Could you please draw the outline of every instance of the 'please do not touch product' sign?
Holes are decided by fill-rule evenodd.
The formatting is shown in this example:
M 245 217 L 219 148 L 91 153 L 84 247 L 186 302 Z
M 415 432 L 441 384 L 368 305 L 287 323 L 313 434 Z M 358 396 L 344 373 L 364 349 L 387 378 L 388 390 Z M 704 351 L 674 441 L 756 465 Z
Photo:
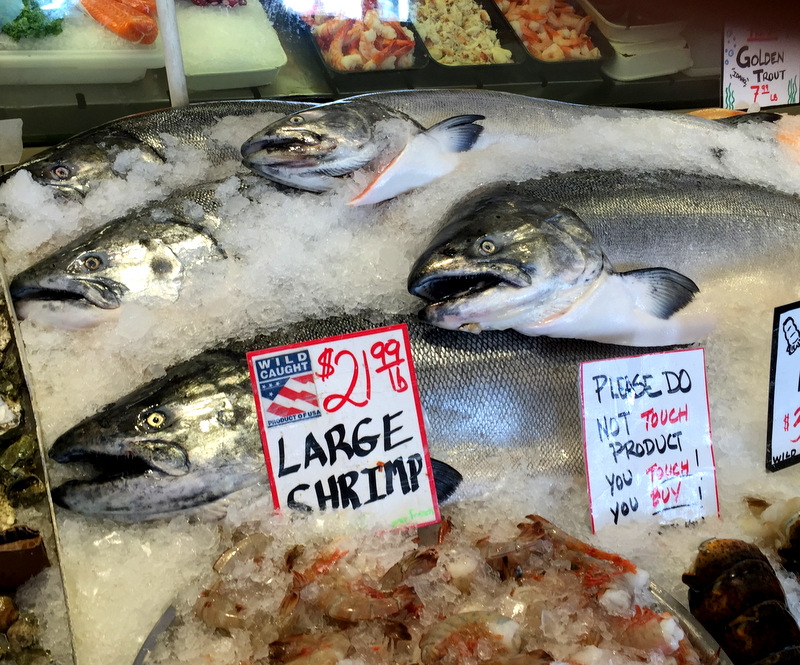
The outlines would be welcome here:
M 439 522 L 439 513 L 406 326 L 399 325 L 247 353 L 258 410 L 258 416 L 275 509 L 286 507 L 310 510 L 351 509 L 362 521 L 392 527 L 420 526 Z
M 693 520 L 719 512 L 711 434 L 703 349 L 691 349 L 582 363 L 580 372 L 587 478 L 594 531 L 605 526 L 640 521 L 668 522 L 676 519 Z

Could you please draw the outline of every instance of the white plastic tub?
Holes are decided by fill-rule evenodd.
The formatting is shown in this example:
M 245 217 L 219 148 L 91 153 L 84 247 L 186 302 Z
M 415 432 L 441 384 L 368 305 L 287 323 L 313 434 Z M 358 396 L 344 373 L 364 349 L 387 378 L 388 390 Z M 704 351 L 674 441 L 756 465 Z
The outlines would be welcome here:
M 610 40 L 618 42 L 652 42 L 677 38 L 685 26 L 685 21 L 675 21 L 653 24 L 645 24 L 628 26 L 611 22 L 605 18 L 595 6 L 588 0 L 579 0 L 585 11 L 590 15 L 600 31 Z
M 621 81 L 631 81 L 673 74 L 689 68 L 693 66 L 691 52 L 683 38 L 675 38 L 658 41 L 643 43 L 628 43 L 608 40 L 613 50 L 613 56 L 604 63 L 601 69 L 603 73 L 613 79 Z
M 126 83 L 142 79 L 148 69 L 164 68 L 164 53 L 160 37 L 151 45 L 141 45 L 128 42 L 109 31 L 83 12 L 76 6 L 66 15 L 62 34 L 41 39 L 26 39 L 18 43 L 0 34 L 0 85 L 28 85 Z M 259 0 L 251 0 L 247 5 L 228 9 L 220 7 L 198 7 L 185 0 L 179 0 L 176 7 L 188 88 L 195 90 L 220 89 L 269 85 L 288 59 Z
M 206 6 L 200 7 L 187 2 L 180 2 L 175 5 L 188 88 L 192 90 L 204 90 L 262 86 L 272 83 L 281 67 L 287 63 L 287 57 L 265 12 L 258 0 L 250 0 L 247 5 L 230 8 Z

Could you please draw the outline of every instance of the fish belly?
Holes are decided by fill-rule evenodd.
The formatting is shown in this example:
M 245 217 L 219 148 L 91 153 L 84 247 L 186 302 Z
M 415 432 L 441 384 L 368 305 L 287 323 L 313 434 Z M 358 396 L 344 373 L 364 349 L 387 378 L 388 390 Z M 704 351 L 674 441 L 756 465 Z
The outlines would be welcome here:
M 522 322 L 511 326 L 523 334 L 586 339 L 609 344 L 652 347 L 661 346 L 686 345 L 700 341 L 713 330 L 713 320 L 708 313 L 689 305 L 686 309 L 666 319 L 660 318 L 644 310 L 637 302 L 637 293 L 625 275 L 603 273 L 596 281 L 592 288 L 575 303 L 562 313 L 545 321 L 528 324 Z
M 415 136 L 409 143 L 376 177 L 363 192 L 351 200 L 348 204 L 357 206 L 378 203 L 389 199 L 415 188 L 423 186 L 454 170 L 458 164 L 459 155 L 445 149 L 437 140 L 426 133 L 422 133 Z

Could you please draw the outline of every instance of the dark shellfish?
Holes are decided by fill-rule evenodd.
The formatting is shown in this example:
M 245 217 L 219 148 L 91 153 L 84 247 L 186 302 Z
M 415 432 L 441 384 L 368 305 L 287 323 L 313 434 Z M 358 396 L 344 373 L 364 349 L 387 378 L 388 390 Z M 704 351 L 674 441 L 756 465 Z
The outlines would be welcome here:
M 717 641 L 735 665 L 775 665 L 800 662 L 800 627 L 787 609 L 785 594 L 773 569 L 760 549 L 751 543 L 733 539 L 714 539 L 701 544 L 692 569 L 683 575 L 683 582 L 689 586 L 689 608 L 692 613 Z
M 768 544 L 774 546 L 776 552 L 780 558 L 783 568 L 796 575 L 800 573 L 800 497 L 796 497 L 771 505 L 763 499 L 748 497 L 746 500 L 751 512 L 759 518 L 765 531 L 764 537 Z
M 15 589 L 49 565 L 41 535 L 36 531 L 24 526 L 17 526 L 0 532 L 0 588 Z

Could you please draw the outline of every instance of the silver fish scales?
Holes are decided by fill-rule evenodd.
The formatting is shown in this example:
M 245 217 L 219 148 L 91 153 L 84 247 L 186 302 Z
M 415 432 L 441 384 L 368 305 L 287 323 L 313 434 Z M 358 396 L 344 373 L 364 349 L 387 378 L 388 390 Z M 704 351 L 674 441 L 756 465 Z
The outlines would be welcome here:
M 165 377 L 144 385 L 59 436 L 49 453 L 58 462 L 88 462 L 102 473 L 94 480 L 69 481 L 54 490 L 55 501 L 74 510 L 129 521 L 168 516 L 196 508 L 255 484 L 265 484 L 266 474 L 244 351 L 364 330 L 403 319 L 348 316 L 300 323 L 254 341 L 232 343 L 226 353 L 210 350 L 171 368 Z M 473 478 L 486 478 L 485 458 L 504 449 L 531 475 L 544 468 L 555 475 L 572 476 L 581 471 L 583 462 L 579 419 L 564 416 L 580 412 L 576 387 L 578 362 L 613 355 L 615 347 L 591 343 L 566 344 L 559 340 L 529 338 L 509 331 L 479 336 L 454 335 L 406 318 L 431 454 Z
M 357 100 L 359 104 L 377 105 L 393 114 L 403 114 L 419 125 L 428 128 L 450 118 L 467 115 L 482 116 L 480 124 L 487 132 L 477 149 L 498 139 L 533 140 L 549 139 L 584 122 L 602 119 L 613 123 L 620 120 L 651 120 L 668 131 L 677 131 L 688 138 L 689 152 L 676 150 L 677 159 L 684 159 L 687 168 L 692 168 L 692 152 L 704 149 L 693 143 L 693 139 L 708 140 L 707 149 L 723 156 L 742 141 L 752 149 L 753 140 L 744 136 L 740 129 L 721 122 L 664 112 L 575 105 L 502 92 L 475 90 L 415 90 L 360 95 L 317 108 L 347 106 L 348 100 Z M 19 170 L 28 170 L 37 181 L 76 196 L 85 196 L 99 180 L 121 177 L 113 169 L 114 158 L 120 151 L 135 148 L 141 149 L 143 160 L 157 162 L 168 161 L 168 145 L 192 146 L 204 152 L 214 163 L 239 158 L 241 144 L 230 145 L 210 140 L 206 132 L 222 118 L 245 118 L 267 113 L 286 115 L 295 114 L 314 105 L 308 103 L 271 100 L 246 100 L 240 101 L 199 103 L 180 108 L 141 113 L 110 122 L 74 136 L 43 152 L 0 178 L 0 184 Z M 774 131 L 765 130 L 763 145 L 758 150 L 770 150 L 775 138 Z M 599 145 L 596 151 L 613 153 L 613 145 Z M 248 136 L 245 132 L 240 141 L 247 143 Z

